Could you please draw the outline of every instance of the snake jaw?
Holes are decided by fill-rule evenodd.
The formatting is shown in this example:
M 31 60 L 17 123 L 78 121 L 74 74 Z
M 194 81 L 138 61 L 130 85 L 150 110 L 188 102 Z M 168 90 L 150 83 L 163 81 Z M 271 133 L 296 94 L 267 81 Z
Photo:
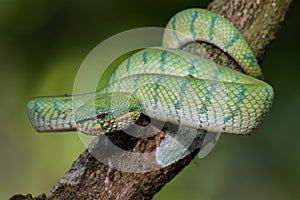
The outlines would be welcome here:
M 95 118 L 93 119 L 83 120 L 76 123 L 76 127 L 77 131 L 90 135 L 98 135 L 105 134 L 105 133 L 110 131 L 110 127 L 114 127 L 108 121 L 104 122 Z
M 112 132 L 121 130 L 125 129 L 130 125 L 134 123 L 140 116 L 141 112 L 137 111 L 129 111 L 129 112 L 118 115 L 113 117 L 113 116 L 104 119 L 100 119 L 96 117 L 79 121 L 76 122 L 76 125 L 77 131 L 90 135 L 96 135 L 107 134 Z

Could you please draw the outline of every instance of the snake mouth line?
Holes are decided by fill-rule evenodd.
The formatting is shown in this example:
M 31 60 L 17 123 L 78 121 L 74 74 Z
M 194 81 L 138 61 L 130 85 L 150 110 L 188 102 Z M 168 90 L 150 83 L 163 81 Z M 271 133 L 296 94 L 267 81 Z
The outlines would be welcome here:
M 97 116 L 82 120 L 76 121 L 76 127 L 78 131 L 89 134 L 93 135 L 97 135 L 109 133 L 125 129 L 133 123 L 135 123 L 139 118 L 141 114 L 141 112 L 139 111 L 132 111 L 124 113 L 115 116 L 111 116 L 105 115 L 106 116 L 102 119 L 98 117 Z

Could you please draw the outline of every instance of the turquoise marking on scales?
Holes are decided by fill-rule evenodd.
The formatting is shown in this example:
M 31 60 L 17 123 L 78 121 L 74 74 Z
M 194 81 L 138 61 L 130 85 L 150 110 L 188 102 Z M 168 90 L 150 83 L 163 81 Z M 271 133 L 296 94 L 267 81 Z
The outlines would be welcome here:
M 155 119 L 194 129 L 199 129 L 204 132 L 217 126 L 214 122 L 218 122 L 217 116 L 227 116 L 222 128 L 222 133 L 241 135 L 251 134 L 257 128 L 271 108 L 274 93 L 271 86 L 257 78 L 262 77 L 261 70 L 248 44 L 241 34 L 231 23 L 221 16 L 203 9 L 187 9 L 176 14 L 166 26 L 172 31 L 166 31 L 163 36 L 163 47 L 147 48 L 132 55 L 126 60 L 113 72 L 112 77 L 106 88 L 93 94 L 87 94 L 82 96 L 62 97 L 43 97 L 30 100 L 27 105 L 28 115 L 35 129 L 42 132 L 49 131 L 69 131 L 74 129 L 89 135 L 97 135 L 123 129 L 134 123 L 142 113 Z M 229 69 L 197 56 L 177 49 L 196 41 L 207 42 L 218 47 L 234 59 L 245 74 Z M 76 107 L 72 107 L 73 97 L 80 97 Z M 117 105 L 111 105 L 113 95 Z M 94 107 L 100 112 L 99 116 L 94 111 Z M 95 95 L 100 98 L 93 102 Z M 101 115 L 102 111 L 106 113 Z
M 176 30 L 176 16 L 175 16 L 171 19 L 172 29 L 172 33 L 174 34 L 176 41 L 180 46 L 181 44 L 181 42 L 178 36 L 178 32 Z
M 211 105 L 211 95 L 210 95 L 214 89 L 215 87 L 214 85 L 208 84 L 208 88 L 206 90 L 205 100 L 200 109 L 199 113 L 201 114 L 205 114 L 207 111 L 207 107 Z
M 255 57 L 251 54 L 245 54 L 244 57 L 244 59 L 248 60 L 250 64 L 249 65 L 250 67 L 254 67 L 256 63 L 256 61 Z
M 166 64 L 166 60 L 168 55 L 168 53 L 169 52 L 165 51 L 161 54 L 161 71 L 164 72 L 164 65 Z
M 127 60 L 126 70 L 128 74 L 130 68 L 131 60 L 131 56 L 129 56 Z
M 145 51 L 143 54 L 143 60 L 144 64 L 147 64 L 148 52 L 149 51 Z
M 35 112 L 38 112 L 39 110 L 39 102 L 34 102 L 34 108 Z
M 218 18 L 219 17 L 215 16 L 211 18 L 211 23 L 209 29 L 209 34 L 208 39 L 211 41 L 213 41 L 213 38 L 214 28 L 218 19 Z
M 231 115 L 225 118 L 224 121 L 225 123 L 230 120 L 233 119 L 233 118 L 236 114 L 237 112 L 241 112 L 240 104 L 241 104 L 245 97 L 244 92 L 245 94 L 246 88 L 244 86 L 240 86 L 238 89 L 240 92 L 238 96 L 238 98 L 235 105 L 235 109 L 233 110 L 232 111 L 230 107 L 231 113 Z
M 180 89 L 178 101 L 175 105 L 175 109 L 181 109 L 181 102 L 183 102 L 184 96 L 184 92 L 185 92 L 188 81 L 187 79 L 183 79 L 182 82 L 181 87 L 180 85 Z
M 227 49 L 228 49 L 239 39 L 240 35 L 239 33 L 236 33 L 229 42 L 229 44 L 228 42 L 224 48 Z
M 55 110 L 59 110 L 59 106 L 57 102 L 54 102 L 53 105 Z
M 159 76 L 155 83 L 154 90 L 154 97 L 153 95 L 154 103 L 154 107 L 157 108 L 158 106 L 158 99 L 159 95 L 158 90 L 159 90 L 162 77 L 160 76 Z
M 194 24 L 196 19 L 198 15 L 198 11 L 196 9 L 193 13 L 191 23 L 190 27 L 191 25 L 191 32 L 193 37 L 195 37 L 196 33 L 195 32 Z

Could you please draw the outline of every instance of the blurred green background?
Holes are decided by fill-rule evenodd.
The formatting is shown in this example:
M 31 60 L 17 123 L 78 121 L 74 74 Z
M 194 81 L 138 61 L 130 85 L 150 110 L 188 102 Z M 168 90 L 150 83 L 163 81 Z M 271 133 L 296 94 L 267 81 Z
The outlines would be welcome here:
M 0 160 L 0 199 L 8 199 L 11 195 L 19 193 L 31 193 L 35 195 L 48 191 L 65 173 L 84 148 L 77 134 L 64 133 L 60 134 L 39 134 L 34 131 L 27 118 L 25 107 L 27 100 L 36 96 L 71 93 L 76 73 L 85 56 L 98 44 L 108 37 L 128 29 L 148 26 L 163 27 L 171 16 L 179 10 L 190 7 L 205 7 L 208 1 L 168 0 L 157 1 L 117 0 L 104 1 L 89 0 L 85 1 L 57 0 L 48 1 L 36 0 L 0 0 L 0 87 L 1 91 L 0 106 Z M 266 79 L 275 87 L 276 97 L 272 111 L 257 133 L 250 137 L 222 136 L 212 152 L 204 159 L 197 159 L 186 168 L 155 196 L 154 200 L 166 200 L 199 199 L 203 200 L 236 199 L 279 200 L 300 199 L 300 149 L 299 145 L 300 135 L 299 127 L 300 99 L 299 87 L 300 83 L 299 46 L 300 27 L 299 22 L 300 1 L 294 1 L 282 29 L 273 43 L 262 65 Z

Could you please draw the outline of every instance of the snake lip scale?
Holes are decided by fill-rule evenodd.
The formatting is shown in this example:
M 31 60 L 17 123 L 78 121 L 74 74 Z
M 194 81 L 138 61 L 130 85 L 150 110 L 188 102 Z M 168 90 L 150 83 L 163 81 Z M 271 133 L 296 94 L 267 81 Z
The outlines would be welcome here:
M 171 18 L 166 28 L 170 30 L 164 33 L 162 47 L 154 47 L 141 50 L 130 56 L 115 69 L 106 88 L 91 94 L 72 96 L 39 97 L 31 99 L 27 105 L 28 116 L 34 128 L 39 132 L 70 131 L 76 130 L 89 135 L 98 135 L 123 129 L 135 122 L 142 113 L 152 118 L 202 130 L 218 130 L 222 133 L 241 135 L 248 135 L 253 133 L 265 118 L 271 107 L 274 96 L 273 88 L 267 83 L 261 80 L 263 76 L 261 70 L 251 49 L 241 34 L 231 23 L 221 16 L 207 10 L 194 8 L 181 11 Z M 179 49 L 189 43 L 198 41 L 206 42 L 214 45 L 232 57 L 245 74 L 233 70 Z

